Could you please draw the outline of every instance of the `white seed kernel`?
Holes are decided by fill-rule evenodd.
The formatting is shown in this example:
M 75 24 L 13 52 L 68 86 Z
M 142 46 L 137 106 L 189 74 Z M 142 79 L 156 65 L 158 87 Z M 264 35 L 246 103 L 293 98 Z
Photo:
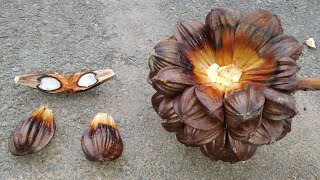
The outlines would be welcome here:
M 98 81 L 95 77 L 95 74 L 91 73 L 88 73 L 82 76 L 81 77 L 78 81 L 78 86 L 83 87 L 89 87 L 93 85 Z
M 52 77 L 43 77 L 42 79 L 41 77 L 40 84 L 38 87 L 42 90 L 49 91 L 51 91 L 56 90 L 60 88 L 61 87 L 61 83 L 56 79 Z

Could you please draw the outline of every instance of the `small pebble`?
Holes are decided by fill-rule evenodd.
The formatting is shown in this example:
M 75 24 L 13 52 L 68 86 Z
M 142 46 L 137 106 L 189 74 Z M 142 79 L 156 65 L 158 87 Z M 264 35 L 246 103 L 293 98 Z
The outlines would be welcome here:
M 308 46 L 312 48 L 316 48 L 315 42 L 313 38 L 309 38 L 308 40 L 306 40 L 307 47 Z

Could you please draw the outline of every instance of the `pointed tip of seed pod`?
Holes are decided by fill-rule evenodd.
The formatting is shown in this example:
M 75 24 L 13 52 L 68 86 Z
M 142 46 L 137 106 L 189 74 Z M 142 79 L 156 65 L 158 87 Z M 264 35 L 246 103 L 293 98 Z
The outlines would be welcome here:
M 21 77 L 17 76 L 14 78 L 15 84 L 18 84 L 20 78 Z
M 37 120 L 42 121 L 43 121 L 46 126 L 50 126 L 51 122 L 54 120 L 53 113 L 51 109 L 44 107 L 46 106 L 42 106 L 36 110 L 33 114 L 32 116 Z
M 95 86 L 107 81 L 114 77 L 115 75 L 114 71 L 111 69 L 104 69 L 100 70 L 96 70 L 91 72 L 95 74 L 95 77 L 93 77 L 99 81 L 94 85 L 92 86 L 95 87 Z
M 307 46 L 312 48 L 316 48 L 314 39 L 312 38 L 310 38 L 307 40 L 306 41 Z
M 91 130 L 96 130 L 96 128 L 100 125 L 104 125 L 109 126 L 115 129 L 116 131 L 117 129 L 117 127 L 115 122 L 112 116 L 111 116 L 106 113 L 98 113 L 94 118 L 91 123 L 90 126 Z

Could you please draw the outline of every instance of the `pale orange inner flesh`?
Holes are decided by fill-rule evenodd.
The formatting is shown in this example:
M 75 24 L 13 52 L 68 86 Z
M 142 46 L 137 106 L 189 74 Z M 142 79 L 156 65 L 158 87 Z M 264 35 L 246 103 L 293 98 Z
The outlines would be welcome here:
M 234 65 L 233 64 L 225 66 L 219 66 L 218 64 L 214 63 L 214 64 L 210 66 L 207 70 L 207 76 L 210 78 L 211 82 L 218 84 L 222 89 L 232 89 L 239 86 L 239 81 L 242 75 L 242 71 Z
M 258 55 L 255 51 L 248 48 L 243 48 L 239 47 L 242 51 L 235 49 L 233 56 L 231 55 L 231 60 L 226 61 L 231 54 L 216 53 L 210 48 L 208 46 L 202 50 L 198 49 L 188 55 L 190 61 L 194 67 L 193 72 L 195 75 L 194 79 L 198 84 L 207 86 L 211 86 L 217 89 L 221 92 L 227 92 L 225 91 L 240 89 L 242 83 L 250 82 L 250 72 L 258 70 L 262 68 L 266 65 L 262 59 Z

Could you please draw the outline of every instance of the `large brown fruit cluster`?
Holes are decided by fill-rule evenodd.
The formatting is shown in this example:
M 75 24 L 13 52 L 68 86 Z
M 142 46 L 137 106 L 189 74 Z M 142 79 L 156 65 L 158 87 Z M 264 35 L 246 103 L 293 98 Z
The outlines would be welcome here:
M 149 61 L 150 72 L 148 80 L 157 92 L 152 96 L 152 103 L 155 110 L 163 120 L 162 126 L 170 132 L 175 132 L 178 141 L 188 146 L 200 147 L 203 154 L 213 160 L 220 160 L 230 162 L 244 161 L 252 157 L 258 146 L 272 143 L 281 139 L 291 130 L 292 119 L 297 112 L 292 94 L 297 88 L 298 82 L 295 74 L 299 71 L 296 61 L 300 56 L 302 47 L 294 37 L 283 35 L 283 31 L 279 17 L 267 10 L 259 9 L 245 15 L 241 12 L 215 8 L 207 16 L 204 24 L 194 20 L 187 20 L 178 22 L 174 29 L 174 34 L 169 39 L 159 42 L 154 48 Z

